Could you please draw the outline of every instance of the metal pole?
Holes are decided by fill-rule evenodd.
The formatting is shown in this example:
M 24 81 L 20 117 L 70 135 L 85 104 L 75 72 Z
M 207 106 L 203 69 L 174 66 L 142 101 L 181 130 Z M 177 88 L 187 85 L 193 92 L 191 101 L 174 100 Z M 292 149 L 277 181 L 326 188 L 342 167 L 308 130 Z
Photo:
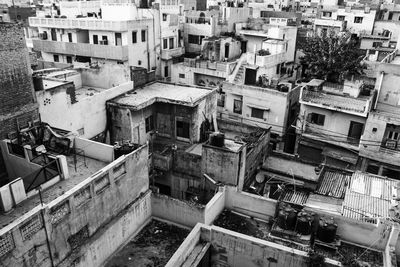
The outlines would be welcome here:
M 46 236 L 46 241 L 49 252 L 50 262 L 51 260 L 51 266 L 54 267 L 55 267 L 53 260 L 50 244 L 47 230 L 46 223 L 44 216 L 43 209 L 43 203 L 41 191 L 41 186 L 39 186 L 38 189 L 39 195 L 41 206 L 41 214 L 44 228 Z

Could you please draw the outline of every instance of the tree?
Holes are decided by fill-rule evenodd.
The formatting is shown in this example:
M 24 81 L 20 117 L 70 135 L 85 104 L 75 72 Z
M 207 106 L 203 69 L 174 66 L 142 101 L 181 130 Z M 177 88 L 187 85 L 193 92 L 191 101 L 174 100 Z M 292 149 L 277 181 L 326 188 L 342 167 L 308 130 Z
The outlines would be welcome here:
M 357 42 L 351 38 L 351 34 L 349 32 L 341 33 L 337 33 L 334 31 L 330 31 L 320 34 L 315 33 L 311 36 L 306 38 L 305 43 L 301 46 L 304 56 L 300 58 L 300 62 L 306 70 L 306 75 L 315 78 L 324 79 L 333 82 L 341 81 L 345 76 L 349 75 L 362 74 L 363 65 L 361 64 L 364 54 L 357 46 Z

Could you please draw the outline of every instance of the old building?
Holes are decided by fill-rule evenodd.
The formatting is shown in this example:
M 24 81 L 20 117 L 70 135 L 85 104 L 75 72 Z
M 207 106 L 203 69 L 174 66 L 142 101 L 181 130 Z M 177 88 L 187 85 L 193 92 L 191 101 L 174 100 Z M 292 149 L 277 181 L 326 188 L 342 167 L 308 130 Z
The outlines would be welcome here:
M 221 87 L 223 82 L 231 75 L 234 70 L 238 60 L 241 55 L 243 42 L 240 39 L 231 37 L 223 37 L 209 37 L 203 39 L 201 52 L 200 56 L 193 58 L 184 57 L 184 62 L 175 64 L 171 67 L 173 68 L 171 81 L 175 83 L 203 86 L 214 88 Z
M 300 96 L 300 109 L 299 118 L 297 121 L 297 153 L 303 158 L 316 163 L 325 162 L 329 164 L 341 166 L 354 169 L 357 165 L 358 159 L 358 152 L 361 146 L 360 141 L 363 137 L 364 130 L 368 115 L 373 103 L 375 92 L 364 86 L 363 81 L 359 80 L 351 81 L 345 81 L 343 85 L 330 83 L 315 79 L 302 88 Z
M 367 119 L 363 136 L 361 140 L 360 151 L 360 155 L 363 159 L 362 169 L 369 172 L 397 179 L 400 179 L 400 170 L 399 166 L 400 158 L 400 128 L 399 105 L 400 101 L 397 83 L 400 82 L 399 76 L 400 66 L 397 64 L 381 64 L 378 68 L 378 74 L 376 86 L 377 94 L 377 98 Z
M 155 55 L 160 53 L 160 15 L 158 9 L 141 9 L 135 4 L 128 1 L 124 3 L 116 3 L 112 1 L 86 1 L 84 2 L 60 2 L 60 15 L 40 17 L 32 17 L 29 21 L 31 27 L 37 29 L 37 38 L 33 40 L 33 49 L 40 52 L 44 61 L 64 63 L 62 66 L 74 65 L 95 66 L 107 64 L 112 65 L 122 64 L 127 68 L 131 66 L 145 67 L 148 71 L 155 70 L 160 75 L 160 58 Z M 179 43 L 174 39 L 177 47 Z
M 0 23 L 0 57 L 1 61 L 0 68 L 0 103 L 0 136 L 1 139 L 14 135 L 30 125 L 35 123 L 39 118 L 38 107 L 34 93 L 28 58 L 28 53 L 24 38 L 22 27 L 14 24 Z M 0 185 L 8 181 L 8 177 L 6 169 L 0 153 Z

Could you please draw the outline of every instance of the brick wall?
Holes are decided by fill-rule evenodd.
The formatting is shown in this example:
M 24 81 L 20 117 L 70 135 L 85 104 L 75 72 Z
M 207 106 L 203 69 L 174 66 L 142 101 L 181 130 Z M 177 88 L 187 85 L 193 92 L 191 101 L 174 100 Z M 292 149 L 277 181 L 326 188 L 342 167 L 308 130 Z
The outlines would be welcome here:
M 17 120 L 21 127 L 27 125 L 28 121 L 35 120 L 39 117 L 37 105 L 35 101 L 30 69 L 28 50 L 27 50 L 22 27 L 18 25 L 9 23 L 0 23 L 0 104 L 0 140 L 6 138 L 9 132 L 16 131 L 17 127 Z M 5 182 L 6 172 L 1 153 L 0 154 L 0 185 Z

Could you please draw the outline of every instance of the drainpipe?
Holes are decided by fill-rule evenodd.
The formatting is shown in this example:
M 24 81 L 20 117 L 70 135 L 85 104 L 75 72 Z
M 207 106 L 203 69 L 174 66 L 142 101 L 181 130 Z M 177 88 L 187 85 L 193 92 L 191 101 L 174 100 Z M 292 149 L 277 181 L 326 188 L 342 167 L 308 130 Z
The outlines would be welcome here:
M 380 78 L 379 83 L 377 90 L 377 95 L 374 105 L 374 109 L 376 109 L 378 101 L 380 94 L 381 89 L 384 75 L 384 74 L 383 70 L 380 74 Z

